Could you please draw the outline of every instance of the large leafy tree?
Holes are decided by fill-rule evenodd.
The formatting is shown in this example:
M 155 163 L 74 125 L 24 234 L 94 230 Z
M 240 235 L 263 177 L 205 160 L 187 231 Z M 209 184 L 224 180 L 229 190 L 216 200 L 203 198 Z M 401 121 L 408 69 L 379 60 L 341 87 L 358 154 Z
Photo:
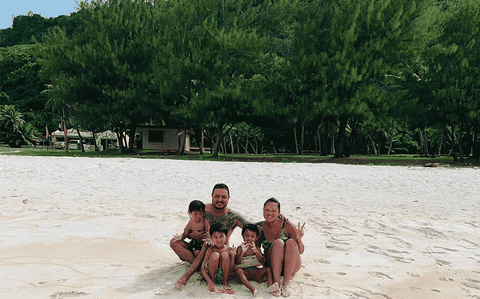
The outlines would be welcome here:
M 254 96 L 249 81 L 254 75 L 249 67 L 257 61 L 266 45 L 266 32 L 259 30 L 263 25 L 271 5 L 270 1 L 258 2 L 249 0 L 233 1 L 206 0 L 198 1 L 178 0 L 180 1 L 169 1 L 171 6 L 168 12 L 168 24 L 165 28 L 165 42 L 168 46 L 164 54 L 165 64 L 160 66 L 156 80 L 161 89 L 163 95 L 174 100 L 179 109 L 178 116 L 194 123 L 214 126 L 216 133 L 213 156 L 218 157 L 221 141 L 236 122 L 242 120 L 254 110 L 250 99 Z
M 338 126 L 338 139 L 336 157 L 345 155 L 344 147 L 347 126 L 354 128 L 361 122 L 383 119 L 396 105 L 396 97 L 387 94 L 380 87 L 385 75 L 398 72 L 405 66 L 414 61 L 423 50 L 431 37 L 430 29 L 436 20 L 436 8 L 431 0 L 410 1 L 406 0 L 393 1 L 377 0 L 362 1 L 346 0 L 315 0 L 301 3 L 298 21 L 294 31 L 295 43 L 298 53 L 292 60 L 294 77 L 291 81 L 300 86 L 291 92 L 300 99 L 307 112 L 309 107 L 313 107 L 317 114 L 324 117 L 334 117 Z
M 82 16 L 84 31 L 75 35 L 71 38 L 67 38 L 65 30 L 57 30 L 46 37 L 41 50 L 43 58 L 42 62 L 52 82 L 50 97 L 60 105 L 65 105 L 78 122 L 86 126 L 93 122 L 96 127 L 112 126 L 121 138 L 128 132 L 130 143 L 121 145 L 122 151 L 133 152 L 136 125 L 150 120 L 152 115 L 159 115 L 167 109 L 159 95 L 158 86 L 151 84 L 154 73 L 154 67 L 158 62 L 162 46 L 159 35 L 162 31 L 163 19 L 160 9 L 164 2 L 120 0 L 80 2 L 80 12 Z
M 66 29 L 68 35 L 74 34 L 76 32 L 82 31 L 83 27 L 80 21 L 80 13 L 76 12 L 69 16 L 63 15 L 53 18 L 45 18 L 40 15 L 31 13 L 27 15 L 22 15 L 14 17 L 12 28 L 8 28 L 0 31 L 0 47 L 9 47 L 24 44 L 32 44 L 38 42 L 42 42 L 43 38 L 43 35 L 47 34 L 49 30 L 56 26 L 61 27 Z
M 15 105 L 16 109 L 24 115 L 25 120 L 33 125 L 38 129 L 45 128 L 45 126 L 56 127 L 55 118 L 50 111 L 45 110 L 45 105 L 47 101 L 47 97 L 42 92 L 45 88 L 45 82 L 39 75 L 41 68 L 37 61 L 37 57 L 34 45 L 19 45 L 5 48 L 0 48 L 0 91 L 5 95 L 0 97 L 0 105 Z
M 428 61 L 428 71 L 423 78 L 428 82 L 423 87 L 429 90 L 428 110 L 438 123 L 446 125 L 448 132 L 447 136 L 454 148 L 453 153 L 455 161 L 457 157 L 454 152 L 459 152 L 461 163 L 464 159 L 463 146 L 466 134 L 478 135 L 480 128 L 480 2 L 471 0 L 458 2 L 453 1 L 445 12 L 448 17 L 444 24 L 440 41 L 444 48 L 452 50 L 439 52 Z

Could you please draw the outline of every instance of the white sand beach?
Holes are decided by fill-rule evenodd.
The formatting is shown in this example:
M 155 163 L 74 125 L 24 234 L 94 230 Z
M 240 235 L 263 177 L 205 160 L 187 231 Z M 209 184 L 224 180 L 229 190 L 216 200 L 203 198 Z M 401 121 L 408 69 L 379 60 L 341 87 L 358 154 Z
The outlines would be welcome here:
M 211 294 L 199 273 L 194 275 L 182 291 L 174 289 L 175 282 L 188 267 L 170 249 L 169 242 L 174 233 L 181 233 L 189 218 L 187 211 L 189 202 L 194 199 L 211 202 L 210 194 L 215 183 L 224 182 L 230 187 L 231 196 L 229 207 L 240 212 L 251 221 L 261 221 L 263 202 L 273 195 L 282 203 L 281 211 L 292 223 L 305 222 L 303 266 L 291 282 L 292 298 L 367 298 L 372 299 L 451 298 L 480 299 L 480 168 L 439 168 L 343 165 L 331 164 L 211 162 L 126 158 L 121 159 L 30 157 L 0 155 L 0 298 L 231 298 L 252 298 L 251 293 L 243 286 L 232 280 L 234 295 Z M 266 285 L 253 284 L 259 287 L 259 298 L 274 298 L 265 291 Z M 237 246 L 242 241 L 238 228 L 230 241 Z

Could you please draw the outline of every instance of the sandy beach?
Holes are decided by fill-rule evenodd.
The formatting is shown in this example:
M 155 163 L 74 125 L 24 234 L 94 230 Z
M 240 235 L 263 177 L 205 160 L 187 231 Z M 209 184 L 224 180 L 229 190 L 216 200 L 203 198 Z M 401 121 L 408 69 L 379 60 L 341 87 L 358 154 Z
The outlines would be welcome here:
M 282 203 L 281 211 L 292 223 L 305 222 L 303 266 L 291 282 L 292 298 L 360 298 L 364 299 L 457 298 L 480 299 L 480 168 L 438 168 L 287 163 L 202 162 L 157 159 L 24 157 L 0 155 L 0 298 L 252 298 L 251 293 L 243 286 L 232 280 L 234 295 L 211 294 L 197 272 L 182 291 L 174 289 L 174 283 L 188 267 L 170 249 L 169 242 L 174 234 L 181 233 L 189 218 L 187 213 L 188 203 L 194 199 L 211 202 L 211 190 L 215 183 L 223 182 L 230 187 L 231 197 L 229 207 L 252 221 L 262 221 L 262 207 L 265 200 L 273 196 Z M 259 289 L 258 298 L 275 298 L 265 291 L 267 285 L 254 283 Z M 241 244 L 240 230 L 236 229 L 230 243 Z

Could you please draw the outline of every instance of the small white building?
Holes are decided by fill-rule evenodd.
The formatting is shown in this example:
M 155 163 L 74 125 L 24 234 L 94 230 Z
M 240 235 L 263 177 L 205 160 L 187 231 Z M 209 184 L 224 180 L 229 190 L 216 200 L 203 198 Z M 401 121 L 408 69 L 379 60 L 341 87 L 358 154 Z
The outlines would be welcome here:
M 186 152 L 190 151 L 190 135 L 188 131 L 186 137 L 184 137 L 184 131 L 177 129 L 153 126 L 140 126 L 136 128 L 137 135 L 136 140 L 136 147 L 139 149 L 143 149 L 163 151 L 170 151 L 174 152 L 179 151 L 185 140 L 185 150 Z

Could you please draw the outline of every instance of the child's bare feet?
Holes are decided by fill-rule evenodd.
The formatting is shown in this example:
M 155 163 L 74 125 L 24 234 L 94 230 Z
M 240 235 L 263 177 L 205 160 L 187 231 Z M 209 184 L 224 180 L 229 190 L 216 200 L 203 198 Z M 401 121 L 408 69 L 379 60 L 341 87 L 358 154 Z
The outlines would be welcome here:
M 229 294 L 234 294 L 234 290 L 233 292 L 232 288 L 228 282 L 226 282 L 223 284 L 224 288 L 224 293 Z
M 208 283 L 208 288 L 210 292 L 219 292 L 217 291 L 216 290 L 215 285 L 212 281 L 211 283 Z
M 288 286 L 282 286 L 281 295 L 284 297 L 289 297 L 291 294 Z
M 179 279 L 178 279 L 175 285 L 179 290 L 182 290 L 185 286 L 187 282 L 187 280 L 185 276 L 183 276 Z
M 280 296 L 281 292 L 279 286 L 277 282 L 276 282 L 270 286 L 266 289 L 267 292 L 272 294 L 273 296 L 278 297 Z

